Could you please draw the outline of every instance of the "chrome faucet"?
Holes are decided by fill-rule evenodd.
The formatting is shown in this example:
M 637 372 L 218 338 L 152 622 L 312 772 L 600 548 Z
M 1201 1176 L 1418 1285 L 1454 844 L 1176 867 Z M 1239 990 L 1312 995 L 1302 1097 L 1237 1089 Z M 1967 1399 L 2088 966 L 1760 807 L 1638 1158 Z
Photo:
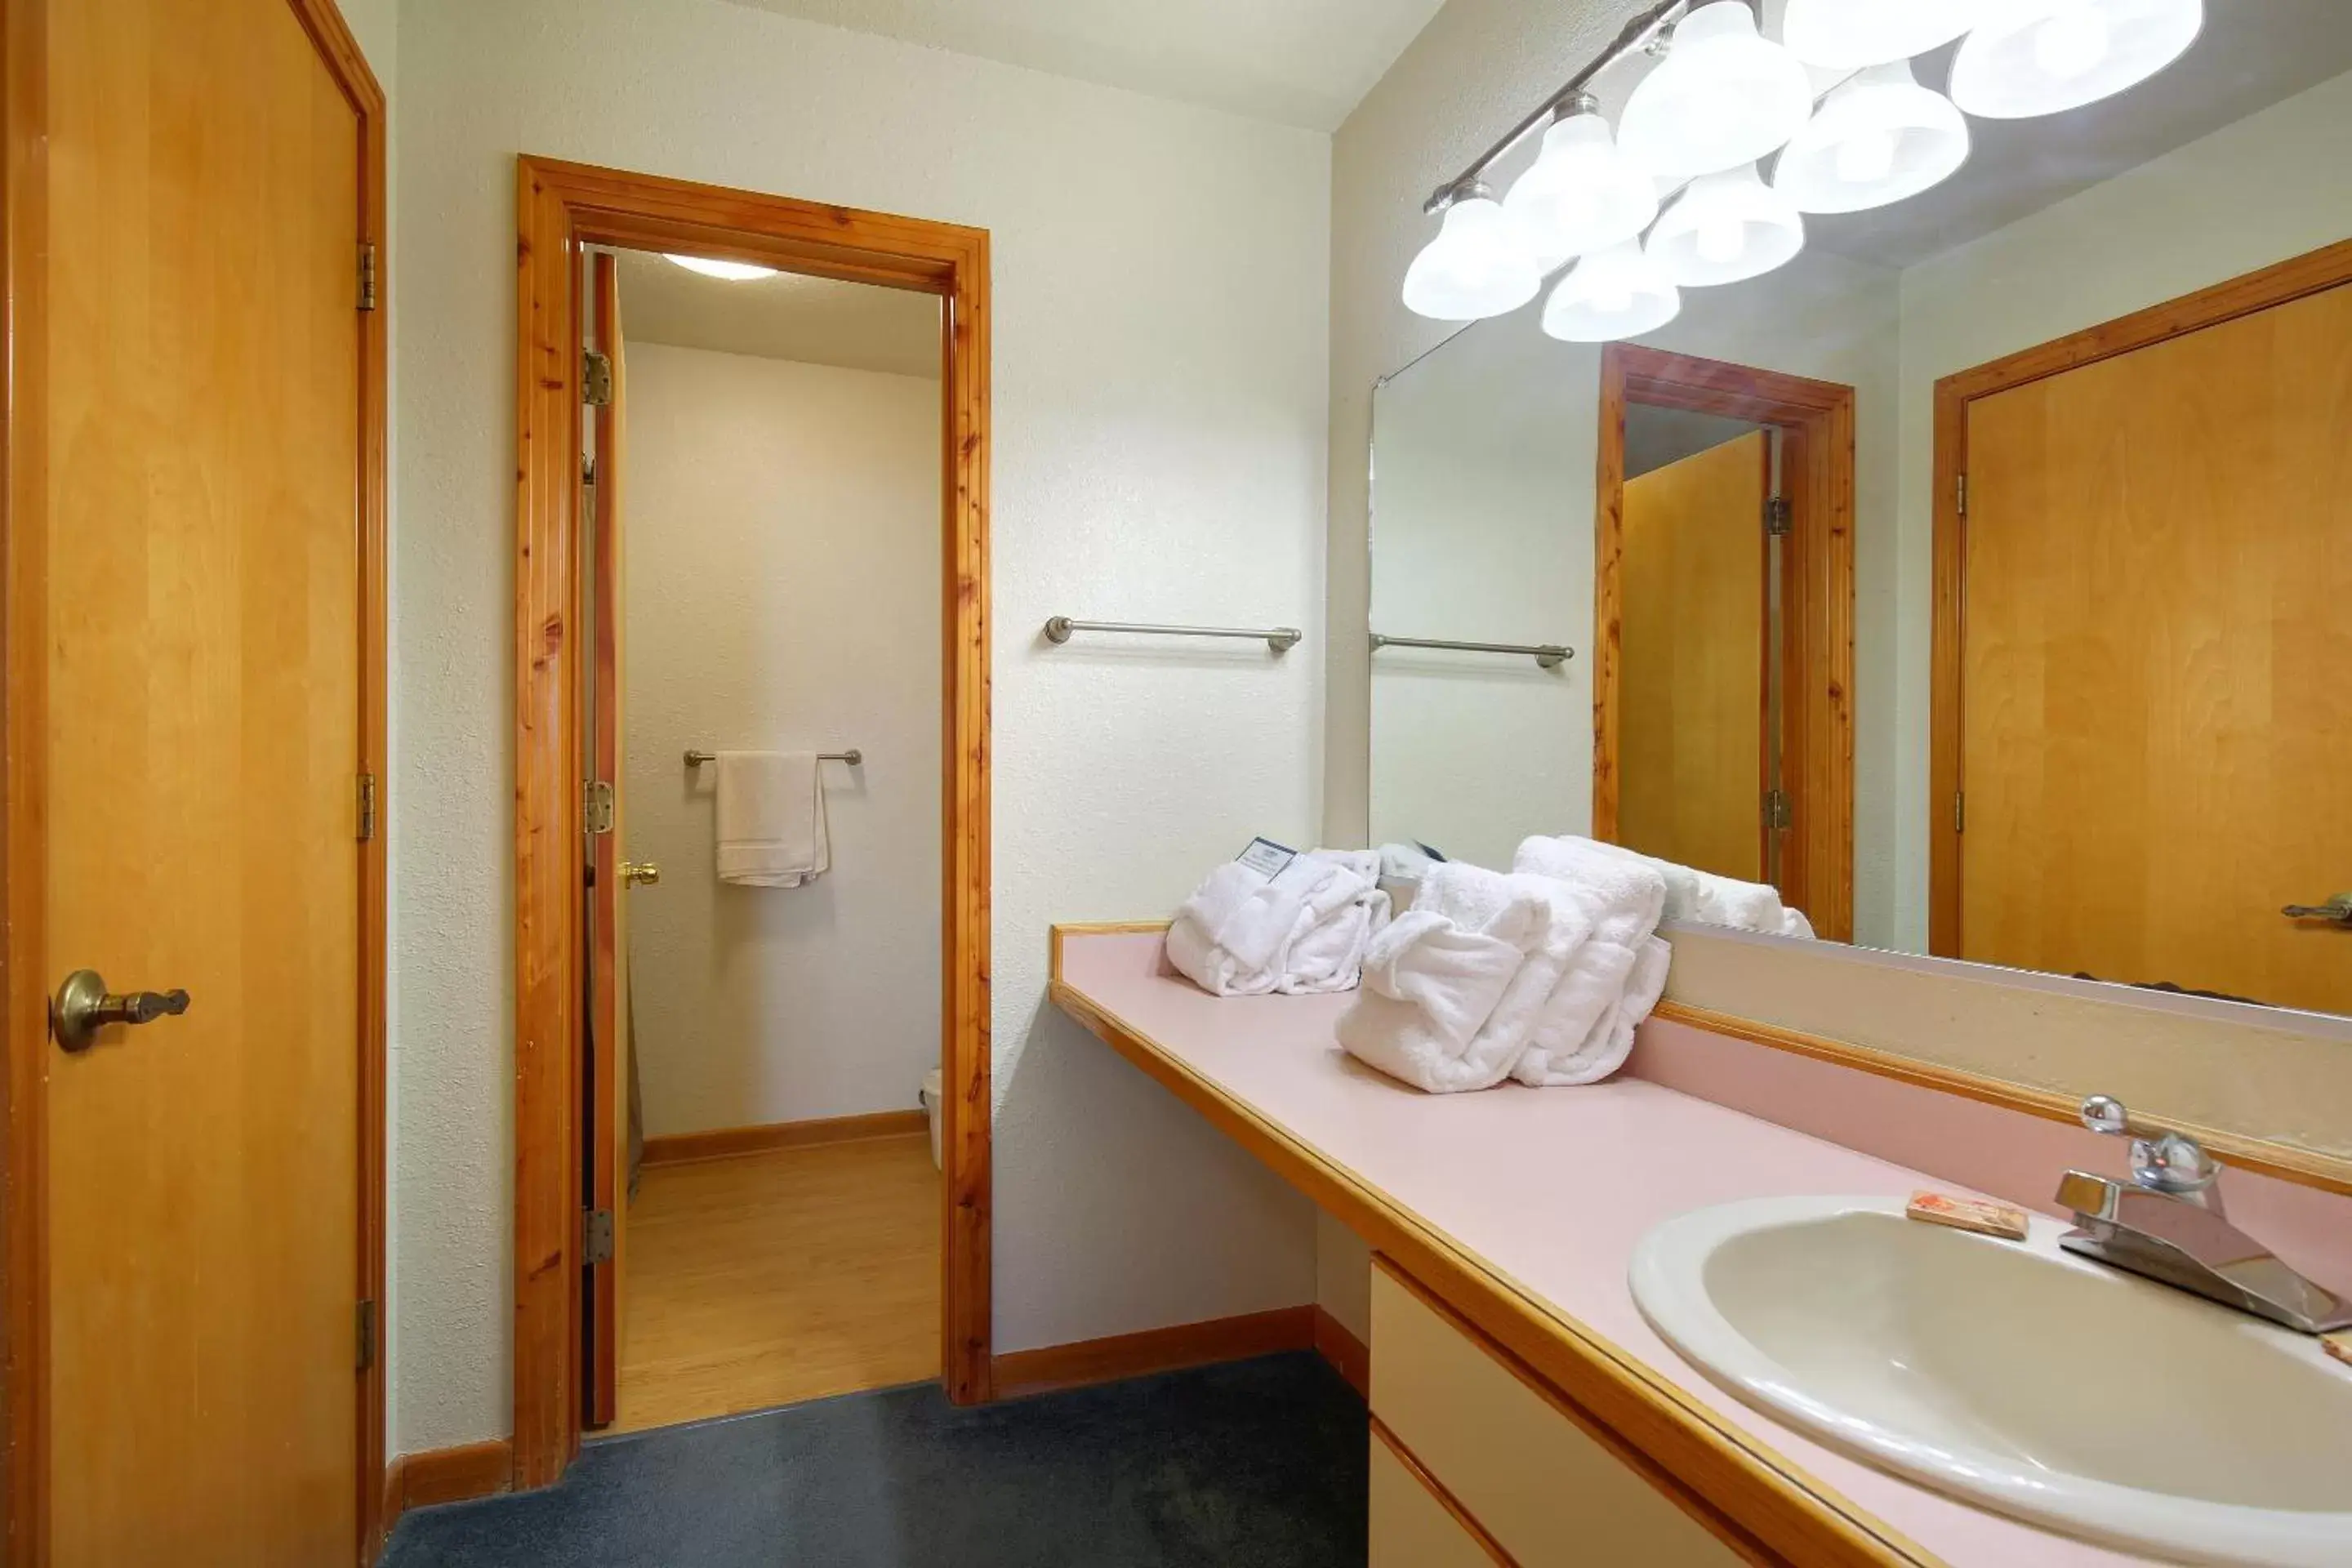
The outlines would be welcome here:
M 2352 1303 L 2307 1279 L 2225 1218 L 2219 1180 L 2223 1167 L 2193 1139 L 2178 1131 L 2143 1122 L 2110 1096 L 2097 1095 L 2083 1102 L 2081 1119 L 2093 1131 L 2132 1138 L 2130 1184 L 2070 1170 L 2061 1181 L 2056 1200 L 2074 1211 L 2078 1227 L 2060 1238 L 2064 1249 L 2191 1292 L 2309 1334 L 2352 1328 Z

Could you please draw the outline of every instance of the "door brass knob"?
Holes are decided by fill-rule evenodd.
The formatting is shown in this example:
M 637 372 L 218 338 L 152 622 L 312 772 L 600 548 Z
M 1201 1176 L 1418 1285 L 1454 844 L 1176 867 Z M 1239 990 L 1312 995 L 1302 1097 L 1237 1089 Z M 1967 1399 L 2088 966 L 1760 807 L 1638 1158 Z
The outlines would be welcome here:
M 163 1016 L 184 1015 L 190 1003 L 189 994 L 182 988 L 161 993 L 146 991 L 118 994 L 108 992 L 103 978 L 95 971 L 86 969 L 74 972 L 62 984 L 51 1006 L 51 1027 L 59 1046 L 69 1053 L 80 1053 L 95 1043 L 97 1030 L 111 1025 L 144 1025 Z
M 657 884 L 660 879 L 660 870 L 657 864 L 651 862 L 634 862 L 623 861 L 619 867 L 624 887 Z

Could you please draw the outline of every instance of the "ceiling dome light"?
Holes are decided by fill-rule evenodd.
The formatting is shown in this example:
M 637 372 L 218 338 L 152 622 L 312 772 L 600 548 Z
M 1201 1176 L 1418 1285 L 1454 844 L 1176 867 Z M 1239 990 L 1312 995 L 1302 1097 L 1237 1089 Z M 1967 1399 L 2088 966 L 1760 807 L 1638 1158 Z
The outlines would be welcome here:
M 669 253 L 665 253 L 666 258 L 683 268 L 705 276 L 730 281 L 746 281 L 776 275 L 779 269 L 750 263 Z
M 1937 47 L 1961 36 L 1977 23 L 1984 0 L 1789 0 L 1782 26 L 1785 47 L 1803 62 L 1831 69 L 1849 70 L 1906 59 Z
M 1441 230 L 1413 259 L 1403 280 L 1402 302 L 1418 314 L 1443 321 L 1476 320 L 1509 312 L 1535 297 L 1542 278 L 1530 250 L 1487 186 L 1479 182 L 1462 188 L 1444 210 Z
M 2063 111 L 2112 96 L 2152 77 L 2183 54 L 2202 31 L 2203 0 L 1985 0 L 1983 17 L 1955 57 L 1950 80 L 1951 98 L 1968 113 L 1989 119 L 2023 119 Z
M 1616 246 L 1587 256 L 1555 285 L 1542 312 L 1541 328 L 1548 335 L 1565 342 L 1595 342 L 1614 341 L 1652 332 L 1675 319 L 1680 310 L 1680 292 L 1634 239 L 1629 238 Z
M 1692 177 L 1751 163 L 1786 143 L 1805 123 L 1812 109 L 1812 92 L 1805 68 L 1790 51 L 1761 37 L 1746 0 L 1717 0 L 1694 11 L 1675 28 L 1667 56 L 1633 90 L 1622 117 L 1619 142 L 1627 154 L 1655 175 Z
M 1510 186 L 1503 208 L 1537 255 L 1554 263 L 1602 250 L 1639 236 L 1657 216 L 1658 201 L 1653 178 L 1617 147 L 1609 126 L 1589 96 L 1580 95 L 1559 110 L 1559 116 L 1545 133 L 1538 160 Z
M 1741 281 L 1770 271 L 1792 259 L 1804 247 L 1802 216 L 1787 195 L 1765 187 L 1752 164 L 1696 178 L 1664 215 L 1651 233 L 1646 250 L 1668 279 L 1680 286 L 1714 286 Z
M 1772 184 L 1801 212 L 1822 214 L 1855 212 L 1884 205 L 1917 195 L 1950 176 L 1968 158 L 1971 140 L 1963 115 L 1948 98 L 1916 84 L 1907 59 L 1868 68 L 1828 94 L 1819 111 L 1780 156 Z

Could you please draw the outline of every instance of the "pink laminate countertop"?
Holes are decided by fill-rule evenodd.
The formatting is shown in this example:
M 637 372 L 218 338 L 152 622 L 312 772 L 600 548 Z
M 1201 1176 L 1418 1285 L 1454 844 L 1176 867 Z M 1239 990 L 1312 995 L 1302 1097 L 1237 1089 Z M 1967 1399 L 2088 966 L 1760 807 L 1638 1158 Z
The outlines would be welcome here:
M 1350 996 L 1215 998 L 1162 968 L 1159 933 L 1072 933 L 1062 937 L 1060 980 L 1088 1003 L 1456 1245 L 1536 1303 L 1605 1341 L 1911 1542 L 1958 1568 L 2075 1568 L 2159 1561 L 2063 1537 L 1953 1500 L 1832 1450 L 1739 1402 L 1666 1346 L 1638 1311 L 1625 1278 L 1635 1242 L 1654 1224 L 1694 1209 L 1754 1196 L 1817 1194 L 1906 1196 L 1920 1187 L 1954 1185 L 1645 1080 L 1624 1077 L 1594 1087 L 1534 1090 L 1513 1085 L 1465 1095 L 1429 1096 L 1362 1066 L 1337 1046 L 1334 1028 Z M 1988 1325 L 1991 1331 L 2036 1331 L 2026 1324 Z

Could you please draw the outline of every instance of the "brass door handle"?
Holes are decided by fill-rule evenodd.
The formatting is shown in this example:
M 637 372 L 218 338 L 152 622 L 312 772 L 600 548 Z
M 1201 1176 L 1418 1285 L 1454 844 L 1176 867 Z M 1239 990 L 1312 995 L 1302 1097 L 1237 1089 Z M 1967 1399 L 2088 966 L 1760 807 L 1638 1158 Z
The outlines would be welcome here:
M 619 868 L 624 887 L 658 884 L 661 871 L 657 864 L 651 862 L 637 862 L 623 861 Z
M 191 998 L 184 989 L 110 994 L 102 977 L 95 971 L 83 968 L 67 976 L 50 1007 L 52 1030 L 62 1049 L 78 1054 L 94 1045 L 98 1029 L 113 1025 L 143 1025 L 166 1016 L 180 1016 L 186 1011 Z
M 2288 905 L 2281 911 L 2286 918 L 2300 921 L 2326 921 L 2352 928 L 2352 893 L 2340 893 L 2321 905 Z

